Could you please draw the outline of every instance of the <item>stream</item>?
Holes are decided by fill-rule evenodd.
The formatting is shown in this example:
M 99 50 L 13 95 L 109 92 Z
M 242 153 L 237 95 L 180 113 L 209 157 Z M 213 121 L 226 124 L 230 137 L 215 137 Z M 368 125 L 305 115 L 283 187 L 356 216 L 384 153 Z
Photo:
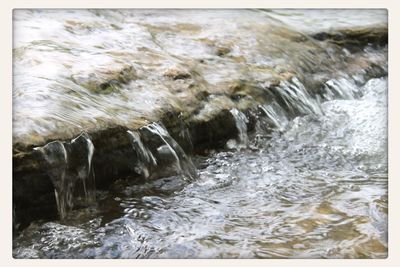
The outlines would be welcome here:
M 360 89 L 362 96 L 358 98 L 325 101 L 320 107 L 323 115 L 307 115 L 288 122 L 285 117 L 273 117 L 284 129 L 267 134 L 259 133 L 253 137 L 250 143 L 228 151 L 217 152 L 209 157 L 195 157 L 194 161 L 198 167 L 199 177 L 197 181 L 187 184 L 178 176 L 167 177 L 141 185 L 131 185 L 123 183 L 110 192 L 99 192 L 99 206 L 71 213 L 67 224 L 58 222 L 34 223 L 14 241 L 14 256 L 24 258 L 241 258 L 332 258 L 387 257 L 387 157 L 387 120 L 387 79 L 371 79 Z M 239 138 L 235 142 L 239 143 L 244 141 Z
M 304 85 L 294 77 L 291 84 L 281 84 L 283 104 L 293 107 L 296 116 L 291 116 L 279 102 L 259 105 L 255 130 L 247 131 L 248 117 L 236 108 L 229 109 L 235 120 L 238 136 L 227 142 L 224 149 L 208 150 L 206 155 L 187 155 L 161 124 L 153 123 L 143 127 L 158 137 L 162 145 L 157 148 L 157 153 L 165 158 L 175 173 L 154 178 L 151 172 L 159 159 L 146 146 L 138 132 L 130 129 L 127 133 L 140 160 L 136 167 L 147 180 L 141 183 L 133 182 L 129 178 L 119 179 L 106 191 L 87 187 L 84 178 L 91 174 L 91 158 L 96 149 L 87 137 L 72 140 L 68 145 L 72 147 L 75 140 L 82 141 L 89 150 L 86 164 L 76 176 L 83 180 L 86 195 L 96 199 L 93 204 L 67 212 L 69 197 L 65 184 L 54 186 L 61 219 L 52 221 L 35 221 L 15 236 L 13 242 L 13 258 L 387 258 L 388 226 L 387 92 L 388 86 L 387 77 L 361 79 L 340 75 L 325 83 L 321 91 L 322 98 L 309 95 Z M 49 69 L 51 79 L 38 78 L 29 82 L 25 76 L 16 84 L 17 90 L 13 93 L 29 99 L 31 106 L 23 106 L 17 101 L 14 130 L 20 136 L 38 134 L 68 125 L 78 124 L 77 120 L 93 123 L 92 116 L 116 116 L 115 120 L 124 121 L 125 117 L 149 113 L 169 97 L 166 92 L 153 102 L 140 103 L 141 99 L 158 92 L 157 87 L 137 93 L 128 92 L 113 106 L 114 96 L 81 97 L 76 104 L 83 106 L 91 104 L 86 115 L 64 112 L 69 102 L 62 102 L 59 107 L 48 105 L 48 110 L 55 109 L 56 123 L 52 124 L 44 117 L 40 116 L 51 99 L 65 93 L 63 86 L 70 83 L 69 78 Z M 336 25 L 351 26 L 367 18 L 371 24 L 381 21 L 382 14 L 376 11 L 376 17 L 361 13 L 347 20 L 354 10 L 338 15 L 333 11 L 316 11 L 276 10 L 256 13 L 302 32 L 311 32 Z M 61 88 L 30 94 L 24 93 L 24 83 L 38 83 L 38 91 L 50 84 L 57 84 Z M 63 59 L 61 50 L 42 44 L 52 61 Z M 231 75 L 228 68 L 215 73 L 208 73 L 208 82 Z M 84 58 L 86 54 L 65 58 L 65 68 L 78 67 L 73 61 Z M 137 102 L 136 110 L 119 113 L 130 100 Z M 71 23 L 71 31 L 90 32 L 90 28 Z M 42 72 L 33 61 L 38 55 L 36 49 L 31 56 L 32 72 Z M 139 15 L 157 23 L 158 10 L 148 15 Z M 114 43 L 126 48 L 122 37 L 116 33 Z M 175 49 L 190 50 L 189 43 L 177 43 Z M 26 12 L 18 18 L 22 25 L 32 14 Z M 105 38 L 102 45 L 106 47 L 110 28 L 104 28 Z M 368 53 L 372 57 L 386 52 L 371 49 Z M 100 53 L 91 51 L 99 57 L 99 63 L 107 67 L 108 61 L 100 61 Z M 66 144 L 53 143 L 54 147 L 65 150 Z M 15 80 L 23 74 L 22 67 L 16 73 Z M 22 118 L 29 113 L 31 117 L 24 124 Z M 36 149 L 48 156 L 46 147 Z M 171 42 L 164 45 L 172 53 Z M 65 100 L 75 102 L 75 94 Z M 197 55 L 203 52 L 192 50 Z M 229 15 L 222 12 L 221 17 Z M 78 16 L 71 13 L 68 17 Z

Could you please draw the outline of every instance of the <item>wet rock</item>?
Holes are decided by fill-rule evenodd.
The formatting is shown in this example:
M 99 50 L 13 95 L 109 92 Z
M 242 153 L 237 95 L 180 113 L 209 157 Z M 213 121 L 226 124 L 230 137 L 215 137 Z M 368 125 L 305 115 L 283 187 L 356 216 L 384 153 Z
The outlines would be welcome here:
M 209 148 L 222 148 L 229 139 L 234 138 L 237 134 L 237 130 L 235 125 L 235 121 L 231 113 L 227 110 L 223 110 L 214 117 L 206 121 L 194 121 L 189 124 L 189 130 L 194 146 L 194 152 L 200 153 Z
M 247 128 L 248 132 L 251 132 L 255 130 L 255 128 L 258 118 L 258 114 L 257 116 L 258 110 L 257 112 L 258 108 L 257 107 L 249 109 L 248 109 L 243 112 L 248 120 L 247 124 Z
M 165 126 L 172 137 L 188 153 L 196 153 L 203 154 L 210 150 L 224 148 L 227 141 L 236 137 L 238 133 L 233 116 L 229 111 L 230 107 L 243 105 L 241 109 L 248 119 L 247 128 L 249 132 L 255 128 L 257 115 L 251 104 L 264 103 L 273 100 L 283 107 L 287 104 L 277 89 L 282 83 L 272 80 L 264 86 L 256 86 L 248 81 L 240 80 L 235 82 L 229 82 L 224 85 L 226 96 L 221 95 L 216 98 L 206 90 L 199 90 L 195 98 L 203 105 L 199 106 L 199 113 L 190 113 L 177 110 L 164 111 L 160 120 Z M 15 212 L 15 224 L 21 229 L 27 226 L 30 222 L 40 219 L 49 220 L 57 218 L 57 208 L 54 193 L 54 186 L 48 173 L 46 163 L 33 148 L 35 146 L 16 143 L 13 150 L 13 208 Z M 96 151 L 93 156 L 92 163 L 96 178 L 96 185 L 98 189 L 107 189 L 118 179 L 129 176 L 132 181 L 142 181 L 143 177 L 136 168 L 138 159 L 127 134 L 128 127 L 118 126 L 101 129 L 97 129 L 89 133 Z M 144 140 L 153 152 L 157 151 L 161 160 L 165 154 L 164 163 L 166 166 L 172 157 L 168 157 L 165 145 L 160 138 L 143 129 L 139 129 Z M 385 74 L 385 68 L 375 63 L 369 63 L 363 67 L 372 76 Z M 213 105 L 213 99 L 226 99 L 234 99 L 226 108 L 217 108 L 220 102 L 216 101 Z M 282 80 L 291 79 L 291 75 L 283 75 Z M 160 177 L 172 173 L 168 171 L 160 174 Z M 322 80 L 314 86 L 318 87 Z M 292 112 L 288 106 L 286 111 Z M 213 112 L 204 111 L 209 109 Z M 223 100 L 225 104 L 227 100 Z
M 216 50 L 216 55 L 220 56 L 221 57 L 225 56 L 231 52 L 231 49 L 227 47 L 217 47 Z
M 16 230 L 21 229 L 27 226 L 31 221 L 42 219 L 48 220 L 57 218 L 57 210 L 54 192 L 54 187 L 50 178 L 44 170 L 46 166 L 44 161 L 38 152 L 32 151 L 28 153 L 26 151 L 23 155 L 19 154 L 13 156 L 13 208 L 15 215 L 15 224 L 18 224 L 19 228 L 14 229 Z
M 49 165 L 43 158 L 38 150 L 27 147 L 23 154 L 21 151 L 13 156 L 13 200 L 13 205 L 16 221 L 22 228 L 26 226 L 32 221 L 40 219 L 54 219 L 58 217 L 55 195 L 54 194 L 54 183 L 51 177 L 56 177 L 59 172 L 58 165 Z M 132 176 L 139 180 L 141 176 L 135 172 L 136 155 L 132 149 L 131 144 L 126 134 L 127 129 L 123 127 L 115 127 L 96 132 L 90 134 L 96 151 L 93 155 L 92 162 L 92 166 L 95 171 L 95 179 L 97 189 L 106 189 L 116 180 L 121 177 Z M 81 157 L 87 154 L 82 152 L 82 147 L 78 144 L 82 141 L 78 138 L 75 143 L 68 148 L 72 154 L 71 161 L 68 167 L 71 172 L 70 175 L 79 177 L 80 173 L 72 173 L 81 170 L 76 167 L 81 165 L 81 162 L 86 159 Z
M 133 66 L 124 66 L 119 69 L 100 71 L 96 73 L 91 73 L 86 77 L 83 75 L 76 75 L 72 76 L 73 81 L 82 86 L 86 88 L 92 92 L 102 94 L 109 94 L 114 92 L 118 92 L 123 86 L 128 84 L 131 81 L 137 78 L 137 74 Z
M 192 153 L 193 149 L 193 145 L 191 136 L 188 131 L 189 115 L 181 112 L 175 111 L 168 111 L 164 113 L 161 119 L 161 123 L 167 128 L 169 133 L 173 139 L 177 141 L 186 153 Z
M 162 124 L 156 123 L 152 123 L 142 127 L 139 130 L 143 133 L 147 133 L 146 142 L 149 148 L 153 149 L 153 154 L 158 155 L 157 160 L 157 170 L 151 174 L 151 179 L 162 177 L 175 174 L 181 174 L 183 179 L 191 181 L 197 179 L 197 172 L 195 167 L 180 145 L 170 134 L 166 128 Z M 157 142 L 159 145 L 154 146 Z M 156 146 L 156 152 L 154 150 Z
M 135 172 L 134 164 L 136 161 L 136 157 L 135 153 L 132 149 L 130 140 L 126 134 L 127 128 L 123 127 L 115 127 L 91 133 L 92 141 L 97 151 L 93 156 L 93 165 L 96 175 L 96 184 L 99 189 L 105 189 L 119 177 L 136 176 L 139 178 L 139 174 Z M 192 117 L 186 119 L 187 130 L 187 134 L 190 138 L 191 146 L 196 146 L 196 151 L 202 151 L 206 148 L 222 147 L 227 140 L 235 136 L 237 131 L 232 116 L 228 110 L 223 110 L 207 121 L 198 121 Z M 19 157 L 15 155 L 23 155 L 21 153 L 14 155 L 14 160 L 17 164 L 19 168 L 14 168 L 14 177 L 18 179 L 20 175 L 28 175 L 24 172 L 32 173 L 35 169 L 38 172 L 43 172 L 43 161 L 38 157 L 36 153 L 27 153 L 23 156 Z M 179 115 L 172 113 L 166 113 L 170 114 L 169 121 L 165 118 L 164 120 L 168 126 L 168 130 L 172 136 L 176 136 L 175 140 L 183 147 L 188 147 L 188 140 L 184 138 L 179 138 L 182 127 L 179 123 L 184 123 L 182 119 L 178 120 Z M 148 145 L 151 150 L 156 151 L 164 155 L 166 151 L 163 141 L 158 137 L 143 128 L 139 129 L 145 143 Z M 38 179 L 38 184 L 43 184 L 46 179 Z M 29 158 L 36 154 L 36 158 Z M 51 190 L 52 186 L 46 188 Z M 51 191 L 44 189 L 51 194 Z M 46 187 L 39 186 L 41 189 Z
M 163 145 L 157 148 L 157 153 L 159 158 L 164 161 L 169 161 L 173 160 L 173 157 L 170 149 L 167 145 Z
M 170 78 L 174 80 L 187 79 L 191 78 L 191 77 L 190 73 L 184 70 L 176 68 L 169 68 L 164 74 L 164 76 Z
M 233 139 L 239 134 L 230 110 L 234 108 L 243 112 L 248 119 L 246 131 L 252 131 L 257 125 L 257 105 L 275 102 L 293 117 L 302 113 L 290 106 L 281 89 L 297 77 L 310 95 L 317 95 L 326 81 L 336 77 L 338 69 L 352 77 L 359 75 L 369 77 L 387 75 L 386 58 L 372 57 L 370 51 L 364 51 L 365 46 L 385 46 L 387 42 L 387 28 L 337 30 L 315 34 L 310 37 L 285 27 L 265 24 L 265 15 L 252 13 L 246 15 L 244 21 L 227 16 L 221 20 L 212 14 L 213 23 L 202 24 L 194 18 L 192 23 L 166 22 L 160 25 L 144 23 L 139 16 L 128 16 L 123 19 L 131 20 L 138 42 L 125 35 L 115 43 L 116 49 L 101 50 L 98 62 L 90 62 L 81 66 L 81 59 L 77 60 L 75 54 L 66 54 L 66 66 L 67 79 L 57 80 L 56 85 L 63 84 L 62 90 L 52 84 L 32 84 L 34 89 L 48 86 L 49 91 L 37 91 L 33 94 L 24 92 L 25 84 L 15 87 L 17 109 L 24 108 L 31 99 L 27 97 L 19 101 L 21 95 L 37 95 L 36 101 L 48 100 L 49 93 L 56 91 L 60 94 L 46 103 L 56 106 L 50 111 L 63 118 L 74 112 L 67 120 L 52 120 L 47 117 L 33 117 L 26 120 L 23 113 L 14 118 L 19 127 L 15 127 L 13 154 L 13 206 L 15 213 L 15 223 L 22 228 L 34 220 L 57 218 L 57 212 L 51 171 L 33 147 L 45 145 L 53 141 L 68 143 L 84 129 L 88 132 L 95 148 L 92 163 L 98 189 L 108 190 L 117 179 L 128 179 L 133 182 L 143 182 L 144 171 L 138 168 L 139 158 L 126 131 L 131 130 L 139 132 L 146 146 L 167 166 L 171 158 L 164 141 L 141 126 L 154 122 L 164 125 L 171 136 L 186 154 L 203 153 L 223 148 L 228 140 Z M 110 23 L 86 25 L 78 21 L 68 22 L 64 26 L 68 33 L 96 34 L 96 29 L 124 30 L 118 22 L 113 27 Z M 26 47 L 16 47 L 15 52 L 17 59 L 24 59 Z M 83 160 L 83 152 L 72 159 L 71 166 L 79 166 Z M 229 24 L 222 36 L 217 23 L 228 19 Z M 37 42 L 29 50 L 40 45 L 55 46 L 54 42 L 46 43 Z M 28 65 L 19 68 L 21 73 L 28 72 L 32 66 Z M 32 50 L 39 55 L 31 61 L 39 64 L 42 54 Z M 79 154 L 79 147 L 70 146 L 71 153 Z M 358 52 L 349 56 L 343 48 Z M 91 56 L 84 58 L 88 61 L 98 57 Z M 105 48 L 112 43 L 104 42 Z M 150 173 L 156 170 L 149 167 Z M 76 45 L 75 50 L 80 51 Z
M 206 91 L 200 91 L 195 94 L 195 98 L 199 100 L 199 101 L 203 101 L 207 100 L 207 99 L 210 95 L 210 93 Z
M 238 93 L 240 94 L 235 94 L 229 97 L 234 101 L 239 101 L 244 98 L 249 97 L 245 94 L 242 94 Z
M 93 167 L 95 171 L 96 179 L 96 185 L 98 189 L 107 189 L 112 182 L 121 177 L 134 176 L 136 175 L 139 179 L 139 175 L 135 172 L 136 155 L 133 149 L 127 133 L 126 133 L 128 129 L 124 127 L 112 127 L 114 128 L 105 129 L 91 134 L 93 144 L 96 150 L 93 156 Z
M 317 33 L 312 35 L 313 38 L 320 41 L 327 41 L 331 43 L 345 47 L 352 52 L 360 51 L 364 47 L 368 45 L 374 46 L 374 47 L 387 45 L 388 41 L 388 27 L 358 27 L 360 28 L 355 28 L 335 30 L 328 32 L 323 32 Z

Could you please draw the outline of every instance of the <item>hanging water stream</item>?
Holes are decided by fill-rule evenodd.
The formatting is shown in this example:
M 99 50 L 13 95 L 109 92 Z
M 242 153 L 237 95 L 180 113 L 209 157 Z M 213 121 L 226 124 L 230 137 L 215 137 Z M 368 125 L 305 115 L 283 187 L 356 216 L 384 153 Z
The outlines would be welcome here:
M 82 197 L 87 204 L 95 202 L 95 176 L 91 164 L 94 151 L 94 147 L 87 133 L 83 133 L 69 142 L 54 141 L 49 143 L 42 147 L 37 147 L 33 149 L 42 154 L 46 162 L 46 166 L 43 166 L 51 179 L 55 189 L 55 197 L 59 214 L 62 220 L 66 217 L 68 210 L 72 209 L 74 205 L 74 201 L 81 201 Z M 76 183 L 80 180 L 81 184 L 81 193 L 75 188 L 80 186 Z
M 103 86 L 107 90 L 121 90 L 103 95 L 89 95 L 71 78 L 49 71 L 55 80 L 36 78 L 28 82 L 44 86 L 34 87 L 37 94 L 27 93 L 21 76 L 14 94 L 33 101 L 32 117 L 24 125 L 22 118 L 28 108 L 16 102 L 15 133 L 19 139 L 27 135 L 33 139 L 40 133 L 56 133 L 66 125 L 80 129 L 87 125 L 105 125 L 110 118 L 130 129 L 123 132 L 135 157 L 131 163 L 135 172 L 145 179 L 140 182 L 125 176 L 118 180 L 106 191 L 96 189 L 92 160 L 97 150 L 87 133 L 77 134 L 71 129 L 69 141 L 54 141 L 35 149 L 43 158 L 46 170 L 54 187 L 60 219 L 49 222 L 35 221 L 13 239 L 13 257 L 21 258 L 385 258 L 387 254 L 387 172 L 387 77 L 371 78 L 366 71 L 352 75 L 331 66 L 309 71 L 316 76 L 330 76 L 319 88 L 311 88 L 306 77 L 311 64 L 344 55 L 322 45 L 316 51 L 322 51 L 320 58 L 305 50 L 301 51 L 289 45 L 283 49 L 278 41 L 269 46 L 263 32 L 265 21 L 309 33 L 336 25 L 349 26 L 357 25 L 363 15 L 358 13 L 348 20 L 350 13 L 289 11 L 276 11 L 233 11 L 210 11 L 210 24 L 195 12 L 181 16 L 194 24 L 178 24 L 177 11 L 169 16 L 160 11 L 136 12 L 84 12 L 87 25 L 74 22 L 79 17 L 72 11 L 63 15 L 69 18 L 63 38 L 84 38 L 85 34 L 100 34 L 101 45 L 92 46 L 93 39 L 82 40 L 82 47 L 66 51 L 57 46 L 35 43 L 32 47 L 43 47 L 32 53 L 30 62 L 34 72 L 40 72 L 35 66 L 39 50 L 66 62 L 59 68 L 73 69 L 75 60 L 86 58 L 91 53 L 97 57 L 107 54 L 99 64 L 109 67 L 109 57 L 118 57 L 140 38 L 137 61 L 144 66 L 138 73 L 149 75 L 146 79 L 120 78 L 120 89 L 109 83 Z M 172 97 L 185 93 L 165 90 L 163 86 L 173 82 L 175 87 L 183 86 L 191 78 L 197 82 L 211 85 L 210 95 L 204 94 L 207 101 L 197 115 L 202 120 L 215 110 L 225 108 L 234 120 L 238 137 L 228 140 L 223 150 L 209 150 L 207 155 L 189 155 L 161 123 L 152 122 L 133 128 L 128 118 L 146 116 L 166 103 L 179 106 Z M 227 78 L 251 70 L 258 72 L 246 76 L 271 96 L 270 101 L 259 105 L 254 130 L 250 131 L 251 119 L 232 102 L 247 98 L 242 96 L 226 100 L 220 85 Z M 195 80 L 197 70 L 190 73 L 168 73 L 160 78 L 154 69 L 171 63 L 163 60 L 180 60 L 189 54 L 203 59 L 201 70 L 204 81 Z M 274 87 L 265 85 L 264 79 L 273 70 L 283 75 L 279 64 L 296 65 L 292 62 L 302 66 L 288 74 L 289 78 L 276 82 Z M 185 34 L 183 39 L 170 40 L 165 28 L 138 24 L 143 21 L 157 25 L 165 19 Z M 237 27 L 224 21 L 229 18 L 240 21 L 241 16 L 251 25 L 259 28 L 260 40 L 247 35 L 248 25 Z M 66 100 L 48 108 L 55 112 L 47 115 L 57 123 L 50 123 L 40 116 L 49 100 L 67 94 Z M 383 59 L 387 48 L 368 48 L 360 52 L 368 58 Z M 218 50 L 211 39 L 216 36 L 229 39 L 233 44 L 230 51 Z M 225 31 L 240 33 L 241 41 L 207 26 L 218 22 Z M 49 14 L 45 12 L 40 16 L 28 12 L 19 18 L 22 25 L 32 16 L 38 16 L 39 21 L 47 21 Z M 204 51 L 190 39 L 193 34 L 208 46 Z M 64 112 L 71 100 L 77 108 L 71 113 Z M 190 138 L 189 131 L 181 126 L 182 138 Z M 102 23 L 104 18 L 114 21 L 114 26 Z M 113 45 L 118 47 L 120 54 L 109 51 Z M 46 91 L 47 82 L 58 85 Z M 267 57 L 271 52 L 280 55 L 273 59 Z M 126 41 L 126 36 L 140 36 L 133 40 Z M 125 23 L 130 24 L 131 28 L 118 29 Z M 196 23 L 209 30 L 202 33 Z M 152 53 L 150 58 L 140 58 L 145 53 Z M 364 16 L 380 21 L 381 14 L 374 17 Z M 244 94 L 246 87 L 235 86 Z M 241 64 L 245 56 L 249 65 Z M 75 112 L 85 108 L 86 114 Z M 238 66 L 246 70 L 237 73 Z M 150 34 L 143 27 L 151 29 Z
M 386 91 L 387 83 L 385 79 L 373 79 L 360 89 L 362 98 L 326 101 L 320 107 L 324 115 L 298 117 L 288 125 L 288 130 L 282 133 L 275 131 L 271 140 L 257 145 L 257 149 L 217 153 L 209 158 L 196 158 L 196 162 L 200 162 L 199 179 L 185 186 L 180 184 L 177 177 L 169 177 L 151 182 L 147 185 L 129 185 L 121 192 L 110 193 L 102 196 L 104 203 L 115 206 L 112 218 L 104 222 L 100 204 L 97 218 L 86 224 L 70 226 L 55 223 L 33 224 L 18 241 L 14 253 L 20 257 L 146 257 L 155 258 L 264 257 L 382 257 L 386 256 L 387 232 L 387 176 L 386 137 Z M 157 125 L 149 126 L 150 131 L 160 136 L 170 149 L 180 171 L 184 171 L 182 155 L 178 156 L 165 130 Z M 282 124 L 287 123 L 287 118 L 267 113 L 271 120 Z M 155 162 L 150 155 L 147 162 Z M 167 188 L 176 188 L 170 194 Z M 160 196 L 158 192 L 167 192 Z

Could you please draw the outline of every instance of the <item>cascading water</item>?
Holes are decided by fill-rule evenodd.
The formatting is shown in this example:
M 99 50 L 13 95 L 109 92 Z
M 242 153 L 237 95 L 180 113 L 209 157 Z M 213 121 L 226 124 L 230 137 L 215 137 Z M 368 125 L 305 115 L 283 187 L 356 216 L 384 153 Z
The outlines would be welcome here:
M 37 147 L 33 150 L 39 151 L 43 156 L 48 165 L 46 170 L 54 186 L 55 190 L 55 195 L 57 207 L 61 219 L 65 218 L 68 209 L 72 208 L 72 184 L 66 175 L 68 164 L 68 156 L 63 142 L 58 141 L 54 141 L 49 143 L 42 147 Z
M 191 160 L 177 142 L 170 136 L 168 132 L 164 127 L 159 124 L 155 123 L 148 124 L 142 128 L 147 130 L 151 133 L 157 136 L 161 139 L 165 146 L 160 146 L 157 150 L 158 154 L 170 154 L 174 159 L 174 163 L 178 172 L 183 175 L 187 179 L 192 181 L 198 178 L 196 167 L 193 164 Z
M 96 195 L 95 194 L 96 187 L 95 182 L 95 175 L 94 171 L 92 167 L 92 160 L 94 152 L 94 146 L 88 134 L 84 132 L 74 139 L 72 139 L 70 143 L 71 150 L 71 155 L 76 162 L 77 160 L 76 165 L 71 168 L 77 171 L 79 179 L 81 179 L 83 187 L 85 200 L 87 204 L 92 203 L 95 199 Z
M 356 85 L 355 83 L 348 79 L 342 78 L 341 78 L 336 80 L 337 79 L 330 80 L 325 83 L 323 96 L 326 100 L 343 99 L 354 99 L 355 97 L 360 95 L 359 89 Z
M 172 187 L 177 179 L 163 179 L 152 182 L 146 187 L 134 186 L 114 200 L 117 207 L 121 206 L 121 215 L 103 225 L 96 219 L 89 223 L 76 226 L 64 226 L 52 223 L 31 226 L 25 231 L 28 238 L 17 240 L 18 246 L 14 251 L 15 257 L 54 257 L 115 258 L 211 258 L 217 257 L 252 258 L 321 258 L 385 257 L 387 253 L 387 143 L 386 135 L 387 95 L 387 79 L 371 79 L 365 86 L 359 87 L 360 97 L 327 101 L 321 104 L 322 115 L 317 117 L 313 114 L 298 117 L 288 123 L 283 133 L 274 135 L 256 150 L 251 149 L 217 153 L 206 159 L 200 172 L 200 179 L 170 195 L 159 197 L 154 194 Z M 182 163 L 182 158 L 165 129 L 157 124 L 150 124 L 147 129 L 162 139 L 166 146 L 175 151 L 176 158 Z M 30 233 L 41 232 L 44 242 L 40 243 Z M 65 158 L 60 155 L 51 159 L 61 166 Z M 67 250 L 63 242 L 70 235 L 74 237 Z M 54 151 L 62 151 L 61 143 L 54 143 L 47 148 L 54 147 Z M 284 117 L 276 117 L 277 124 L 282 124 L 288 120 Z M 51 241 L 56 237 L 60 239 L 59 243 Z
M 133 147 L 136 153 L 139 160 L 138 161 L 138 167 L 137 165 L 138 170 L 137 172 L 142 174 L 147 179 L 150 175 L 150 170 L 151 166 L 155 166 L 157 165 L 157 161 L 153 154 L 152 153 L 143 143 L 140 136 L 140 133 L 135 131 L 128 130 L 127 132 L 129 137 L 130 137 Z
M 236 127 L 238 132 L 238 141 L 236 142 L 233 140 L 228 141 L 228 147 L 232 147 L 243 148 L 247 147 L 249 143 L 249 141 L 247 133 L 247 126 L 248 120 L 244 113 L 235 108 L 236 109 L 231 109 L 230 112 L 234 118 Z
M 302 83 L 295 77 L 293 77 L 290 82 L 283 82 L 276 88 L 279 92 L 279 95 L 284 102 L 287 108 L 294 114 L 312 114 L 321 115 L 322 113 L 318 99 L 311 97 Z
M 80 195 L 75 193 L 76 181 L 81 180 L 83 189 L 84 201 L 88 204 L 95 202 L 95 178 L 91 163 L 94 151 L 94 147 L 89 136 L 85 133 L 83 133 L 69 142 L 54 141 L 49 143 L 42 147 L 37 147 L 33 149 L 39 151 L 43 156 L 47 164 L 47 172 L 55 188 L 55 195 L 58 211 L 61 219 L 65 218 L 74 205 L 74 200 Z
M 179 129 L 180 127 L 179 135 L 181 139 L 186 140 L 189 148 L 189 151 L 192 151 L 193 149 L 193 145 L 191 136 L 187 127 L 184 123 L 180 115 L 178 118 L 179 118 L 179 125 L 180 123 Z
M 276 102 L 272 102 L 274 103 L 266 105 L 261 105 L 260 108 L 263 111 L 267 117 L 271 126 L 279 131 L 283 131 L 288 123 L 289 121 L 285 112 Z
M 62 220 L 49 222 L 34 221 L 13 239 L 14 258 L 386 258 L 388 249 L 387 74 L 387 46 L 377 45 L 364 44 L 354 32 L 340 32 L 343 42 L 327 39 L 331 31 L 386 22 L 385 11 L 369 10 L 241 10 L 167 11 L 148 10 L 104 11 L 28 11 L 17 11 L 15 43 L 14 139 L 42 142 L 48 136 L 63 136 L 69 140 L 83 129 L 96 131 L 96 161 L 92 163 L 95 148 L 88 135 L 83 134 L 69 141 L 54 141 L 36 149 L 43 157 L 46 171 L 54 186 L 58 209 Z M 108 191 L 94 190 L 94 168 L 111 159 L 115 161 L 104 167 L 119 171 L 125 176 L 101 178 L 114 180 Z M 183 139 L 191 146 L 206 146 L 205 153 L 189 157 L 178 143 Z M 226 143 L 227 149 L 218 150 L 209 140 L 221 136 L 220 148 L 232 134 L 223 129 L 229 119 L 229 130 L 237 131 L 237 138 Z M 96 194 L 97 206 L 77 209 L 81 191 L 86 199 Z M 160 124 L 154 122 L 135 130 L 126 129 L 165 119 L 173 124 L 170 133 Z M 181 119 L 163 113 L 171 109 L 184 115 L 186 126 Z M 24 155 L 16 145 L 16 163 Z M 137 173 L 146 178 L 137 180 Z

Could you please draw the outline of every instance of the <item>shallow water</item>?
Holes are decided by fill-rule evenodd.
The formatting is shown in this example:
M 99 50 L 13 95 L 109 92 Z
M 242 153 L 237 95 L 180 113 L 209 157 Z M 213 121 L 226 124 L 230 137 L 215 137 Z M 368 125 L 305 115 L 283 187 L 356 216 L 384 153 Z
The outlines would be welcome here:
M 316 75 L 331 71 L 339 75 L 342 67 L 332 68 L 336 63 L 341 65 L 343 60 L 352 56 L 344 56 L 342 51 L 327 50 L 318 43 L 305 37 L 304 33 L 348 26 L 381 25 L 387 22 L 386 10 L 349 10 L 340 12 L 333 10 L 197 10 L 144 10 L 14 10 L 13 67 L 13 142 L 40 145 L 49 140 L 74 138 L 83 130 L 103 129 L 111 125 L 122 125 L 130 128 L 136 128 L 158 120 L 160 114 L 171 107 L 184 110 L 191 108 L 196 109 L 195 95 L 200 91 L 205 91 L 216 96 L 216 102 L 199 114 L 205 114 L 222 106 L 233 109 L 233 102 L 221 97 L 229 88 L 229 84 L 242 80 L 264 87 L 272 80 L 292 73 L 303 75 L 305 70 Z M 177 70 L 183 71 L 191 79 L 171 81 L 167 74 Z M 374 54 L 368 54 L 368 59 L 374 58 Z
M 355 9 L 281 9 L 277 10 L 267 11 L 270 16 L 278 20 L 283 22 L 292 28 L 308 33 L 314 33 L 318 31 L 327 30 L 334 28 L 358 27 L 361 26 L 372 26 L 382 24 L 386 24 L 385 18 L 387 18 L 387 10 L 383 9 L 363 9 L 359 10 Z
M 365 61 L 370 61 L 385 68 L 387 48 L 376 49 L 366 48 L 356 54 L 305 38 L 305 34 L 348 27 L 383 25 L 387 20 L 386 10 L 171 10 L 167 12 L 160 10 L 15 10 L 14 15 L 14 46 L 13 141 L 39 145 L 50 164 L 62 221 L 34 222 L 13 239 L 13 257 L 19 258 L 387 258 L 387 78 L 366 80 Z M 200 91 L 210 93 L 209 98 L 197 115 L 200 120 L 209 117 L 218 109 L 229 109 L 236 122 L 238 137 L 228 141 L 224 150 L 190 158 L 162 126 L 151 122 L 170 107 L 193 113 L 199 103 L 190 100 Z M 145 184 L 133 184 L 127 179 L 118 180 L 108 191 L 94 191 L 94 172 L 90 161 L 96 150 L 88 137 L 70 140 L 83 130 L 101 129 L 114 124 L 129 127 L 127 134 L 139 159 L 134 170 L 148 180 Z M 224 96 L 239 81 L 266 91 L 276 78 L 293 75 L 275 88 L 281 102 L 273 101 L 260 106 L 254 133 L 247 133 L 248 118 L 230 98 Z M 92 203 L 88 207 L 69 210 L 73 189 L 63 191 L 65 180 L 72 187 L 79 179 L 83 184 L 83 199 Z M 153 153 L 136 129 L 143 125 L 159 139 L 161 145 Z M 309 92 L 315 90 L 300 82 L 329 76 L 318 97 Z M 165 172 L 176 174 L 167 176 L 151 172 L 160 164 L 154 153 L 170 164 Z M 112 80 L 117 72 L 123 80 L 121 84 L 107 83 L 103 92 L 97 92 L 96 82 Z M 191 78 L 171 80 L 169 75 L 178 69 Z M 47 139 L 61 139 L 70 141 L 43 144 Z M 71 151 L 83 159 L 66 159 Z M 359 69 L 351 74 L 345 71 Z
M 193 159 L 198 168 L 199 178 L 196 182 L 187 183 L 181 176 L 168 177 L 140 185 L 132 185 L 122 181 L 109 192 L 97 192 L 99 204 L 88 209 L 74 211 L 67 220 L 62 222 L 34 223 L 23 232 L 13 243 L 13 256 L 19 258 L 386 258 L 387 251 L 387 78 L 369 80 L 365 86 L 355 86 L 356 94 L 324 102 L 318 106 L 322 112 L 297 117 L 291 121 L 281 115 L 274 118 L 280 127 L 271 132 L 259 130 L 255 135 L 249 137 L 249 144 L 213 154 L 209 157 L 197 157 Z

